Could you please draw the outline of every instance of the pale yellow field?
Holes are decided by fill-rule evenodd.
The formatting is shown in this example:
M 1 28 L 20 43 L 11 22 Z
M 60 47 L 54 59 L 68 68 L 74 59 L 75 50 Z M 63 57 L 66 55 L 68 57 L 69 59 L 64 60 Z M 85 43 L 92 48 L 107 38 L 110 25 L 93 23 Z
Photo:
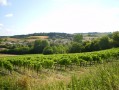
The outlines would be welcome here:
M 6 41 L 12 41 L 17 42 L 15 41 L 20 41 L 22 39 L 12 38 L 4 38 L 8 40 Z
M 46 36 L 32 36 L 28 37 L 28 39 L 48 39 L 50 37 Z
M 16 56 L 17 55 L 5 54 L 0 54 L 0 57 L 12 56 Z

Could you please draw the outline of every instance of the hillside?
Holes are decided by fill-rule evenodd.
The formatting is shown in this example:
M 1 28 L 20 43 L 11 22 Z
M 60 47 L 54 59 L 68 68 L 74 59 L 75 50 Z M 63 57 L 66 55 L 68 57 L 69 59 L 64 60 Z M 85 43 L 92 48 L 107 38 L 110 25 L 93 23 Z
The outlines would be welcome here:
M 62 33 L 57 33 L 53 32 L 55 33 L 36 33 L 24 35 L 15 35 L 10 37 L 13 38 L 27 38 L 31 36 L 48 36 L 50 38 L 67 38 L 72 37 L 72 34 Z
M 56 54 L 73 53 L 87 52 L 103 50 L 119 46 L 118 41 L 119 40 L 114 38 L 119 38 L 118 36 L 119 32 L 117 31 L 118 32 L 108 33 L 98 33 L 94 32 L 90 33 L 77 33 L 73 34 L 61 33 L 37 33 L 25 35 L 17 35 L 13 36 L 5 37 L 0 38 L 0 53 L 5 54 Z
M 31 36 L 48 36 L 50 38 L 66 38 L 64 39 L 71 38 L 73 35 L 78 34 L 82 34 L 84 36 L 99 37 L 101 37 L 112 33 L 110 32 L 95 32 L 81 33 L 76 33 L 72 34 L 66 33 L 61 33 L 54 32 L 50 33 L 36 33 L 23 35 L 19 35 L 7 36 L 0 36 L 0 38 L 8 38 L 6 37 L 15 38 L 22 39 L 23 38 L 27 38 Z
M 22 90 L 71 90 L 90 90 L 98 88 L 99 89 L 108 90 L 112 89 L 113 90 L 118 90 L 119 80 L 119 60 L 118 52 L 119 54 L 119 48 L 113 48 L 115 49 L 104 50 L 96 52 L 81 53 L 73 54 L 67 54 L 47 55 L 41 55 L 37 54 L 33 55 L 25 55 L 2 57 L 0 59 L 0 85 L 0 89 L 3 90 L 17 90 L 15 89 Z
M 83 35 L 83 41 L 90 41 L 95 39 L 98 38 L 108 35 L 113 34 L 109 32 L 105 33 L 92 32 L 86 33 L 76 33 L 72 34 L 64 33 L 59 33 L 53 32 L 55 33 L 35 33 L 31 34 L 21 35 L 7 36 L 0 36 L 0 39 L 2 39 L 6 41 L 7 39 L 7 42 L 17 42 L 30 41 L 30 42 L 40 39 L 42 40 L 47 39 L 53 40 L 56 39 L 58 40 L 59 38 L 60 40 L 63 39 L 72 40 L 74 35 L 79 34 Z

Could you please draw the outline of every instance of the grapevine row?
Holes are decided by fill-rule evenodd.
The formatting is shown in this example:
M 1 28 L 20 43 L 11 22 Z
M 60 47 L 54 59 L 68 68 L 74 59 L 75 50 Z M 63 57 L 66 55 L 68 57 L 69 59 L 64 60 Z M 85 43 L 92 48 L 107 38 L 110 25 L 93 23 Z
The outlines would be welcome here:
M 11 72 L 16 68 L 21 68 L 34 70 L 38 72 L 42 70 L 43 69 L 53 69 L 62 68 L 60 67 L 64 66 L 66 70 L 67 67 L 72 67 L 72 65 L 83 66 L 92 65 L 96 63 L 103 63 L 104 61 L 108 62 L 113 59 L 110 58 L 119 58 L 119 48 L 114 48 L 112 49 L 99 51 L 93 52 L 82 53 L 70 54 L 63 54 L 47 55 L 24 55 L 12 57 L 8 57 L 0 58 L 0 71 L 3 68 Z

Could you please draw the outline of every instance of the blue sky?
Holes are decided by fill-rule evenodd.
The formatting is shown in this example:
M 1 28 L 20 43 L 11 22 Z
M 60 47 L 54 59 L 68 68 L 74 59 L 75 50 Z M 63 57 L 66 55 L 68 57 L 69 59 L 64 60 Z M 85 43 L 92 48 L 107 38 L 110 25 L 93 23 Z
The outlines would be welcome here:
M 111 32 L 118 31 L 119 29 L 119 0 L 0 0 L 0 36 L 7 35 L 26 34 L 30 33 L 49 32 L 64 32 L 69 33 L 96 32 Z

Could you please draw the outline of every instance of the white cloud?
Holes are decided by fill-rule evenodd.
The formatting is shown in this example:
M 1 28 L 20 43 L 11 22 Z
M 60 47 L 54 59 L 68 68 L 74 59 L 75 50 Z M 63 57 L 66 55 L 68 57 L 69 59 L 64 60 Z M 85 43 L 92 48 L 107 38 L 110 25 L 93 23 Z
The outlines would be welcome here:
M 66 32 L 70 33 L 81 32 L 110 32 L 117 31 L 119 28 L 119 8 L 114 8 L 110 9 L 98 7 L 91 6 L 87 6 L 73 5 L 68 5 L 61 9 L 57 9 L 51 12 L 47 15 L 43 17 L 38 20 L 36 20 L 32 23 L 28 25 L 25 29 L 26 30 L 30 33 L 37 32 Z
M 8 1 L 6 0 L 0 0 L 0 5 L 7 6 L 8 5 Z
M 2 30 L 4 26 L 4 25 L 0 23 L 0 30 Z
M 14 33 L 12 29 L 12 28 L 6 26 L 2 24 L 0 24 L 0 36 L 5 36 L 14 35 Z
M 2 27 L 4 25 L 0 23 L 0 27 Z
M 11 31 L 13 30 L 2 28 L 0 28 L 0 33 L 1 31 L 0 36 L 8 36 L 13 35 L 15 34 Z
M 8 18 L 10 17 L 13 17 L 13 14 L 11 13 L 7 14 L 4 16 Z

